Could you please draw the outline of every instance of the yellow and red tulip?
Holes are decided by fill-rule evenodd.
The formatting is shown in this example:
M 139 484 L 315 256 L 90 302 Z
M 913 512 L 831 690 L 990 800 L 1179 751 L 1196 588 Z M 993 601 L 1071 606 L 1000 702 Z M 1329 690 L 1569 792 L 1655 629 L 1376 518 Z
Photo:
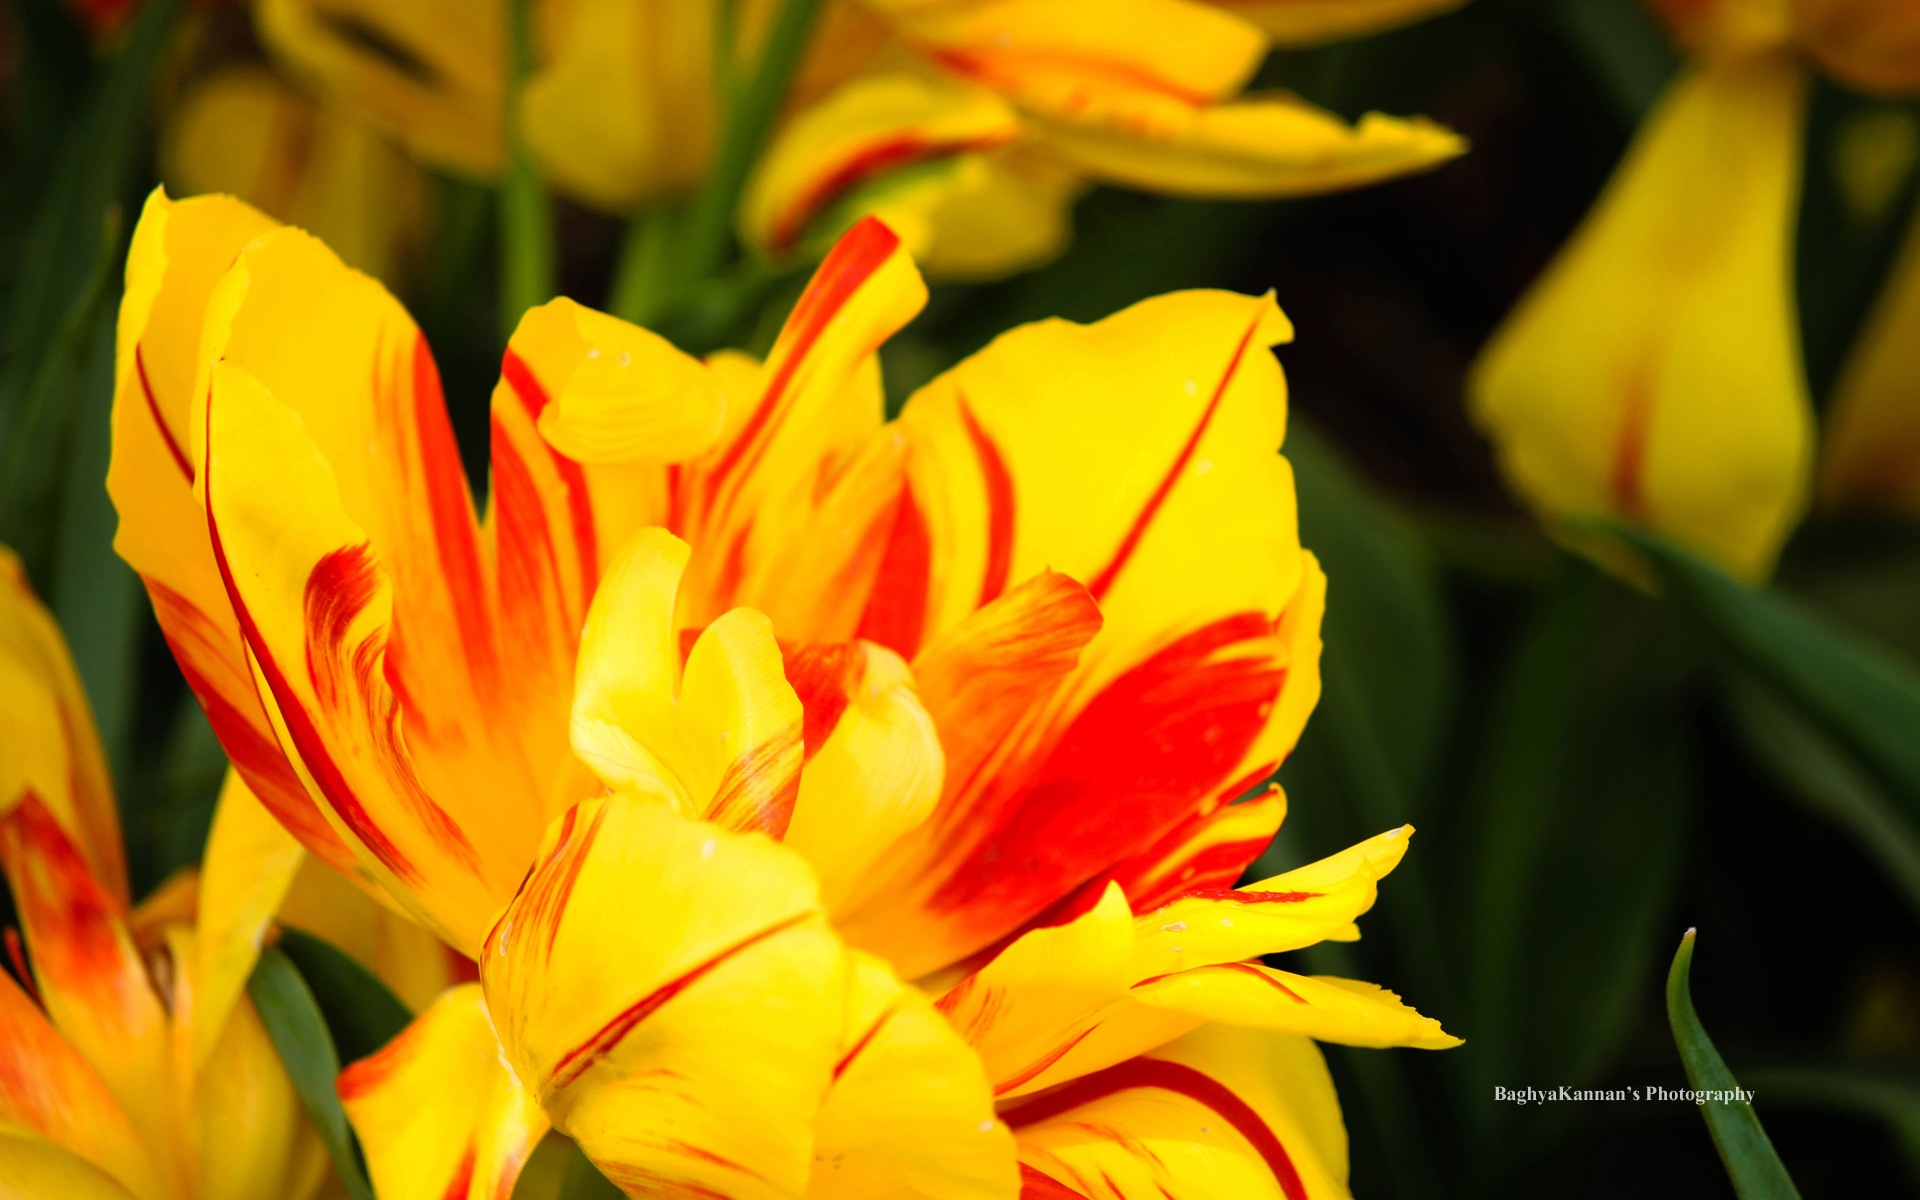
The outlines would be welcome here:
M 325 1180 L 325 1159 L 244 988 L 264 933 L 301 853 L 296 843 L 234 782 L 223 795 L 204 866 L 198 874 L 177 878 L 137 907 L 130 907 L 113 799 L 90 714 L 57 628 L 30 592 L 12 554 L 0 551 L 0 702 L 6 706 L 8 736 L 0 744 L 0 856 L 25 939 L 6 931 L 13 973 L 0 977 L 0 1195 L 130 1200 L 279 1200 L 313 1195 Z
M 476 519 L 425 346 L 397 303 L 314 241 L 220 197 L 172 203 L 153 196 L 129 265 L 111 488 L 122 512 L 121 549 L 147 581 L 164 628 L 241 770 L 307 844 L 481 961 L 481 989 L 445 997 L 407 1037 L 342 1079 L 373 1164 L 400 1195 L 500 1195 L 548 1122 L 577 1139 L 617 1183 L 767 1195 L 868 1195 L 876 1178 L 905 1195 L 1011 1195 L 1014 1155 L 994 1104 L 1131 1061 L 1211 1021 L 1374 1044 L 1449 1044 L 1444 1033 L 1375 990 L 1280 975 L 1245 960 L 1349 932 L 1405 841 L 1397 836 L 1249 892 L 1223 894 L 1280 823 L 1279 797 L 1230 805 L 1287 754 L 1315 699 L 1323 578 L 1297 539 L 1283 438 L 1285 383 L 1268 349 L 1291 331 L 1271 299 L 1199 291 L 1153 299 L 1090 327 L 1053 321 L 1013 331 L 921 391 L 894 425 L 883 423 L 875 350 L 923 304 L 926 290 L 895 234 L 861 223 L 829 254 L 766 360 L 689 358 L 655 336 L 563 300 L 530 311 L 509 345 L 495 397 L 491 502 Z M 471 1104 L 399 1122 L 461 1044 L 499 1039 L 469 1058 Z M 1089 1105 L 1144 1087 L 1110 1076 Z M 935 1010 L 904 979 L 945 993 Z

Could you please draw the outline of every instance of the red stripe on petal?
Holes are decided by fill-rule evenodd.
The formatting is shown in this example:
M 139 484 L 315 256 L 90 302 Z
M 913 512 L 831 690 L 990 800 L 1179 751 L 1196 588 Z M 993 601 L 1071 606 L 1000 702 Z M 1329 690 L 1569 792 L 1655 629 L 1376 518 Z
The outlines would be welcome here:
M 829 739 L 849 704 L 852 692 L 859 686 L 864 675 L 865 654 L 857 643 L 793 645 L 781 642 L 784 672 L 802 705 L 804 714 L 802 734 L 805 760 L 810 760 Z
M 1180 1094 L 1210 1109 L 1233 1127 L 1259 1153 L 1288 1200 L 1307 1200 L 1307 1191 L 1284 1146 L 1258 1113 L 1225 1085 L 1190 1066 L 1149 1058 L 1136 1058 L 1090 1074 L 1004 1114 L 1003 1119 L 1016 1131 L 1126 1090 L 1155 1089 Z
M 1104 598 L 1193 457 L 1237 372 L 1265 316 L 1264 307 L 1257 310 L 1253 320 L 1241 336 L 1225 369 L 1198 422 L 1172 464 L 1137 516 L 1109 562 L 1087 586 L 1097 601 Z
M 548 446 L 548 452 L 565 488 L 569 519 L 579 566 L 582 598 L 591 596 L 598 580 L 597 534 L 591 497 L 583 466 Z M 509 349 L 502 359 L 502 376 L 530 416 L 536 419 L 550 401 L 548 394 L 531 369 L 517 353 Z
M 470 671 L 479 685 L 495 692 L 501 685 L 494 650 L 495 644 L 486 602 L 487 591 L 472 497 L 449 420 L 437 368 L 423 335 L 416 335 L 411 362 L 413 414 L 435 547 Z
M 1182 900 L 1191 899 L 1232 902 L 1243 904 L 1284 903 L 1297 903 L 1322 897 L 1323 893 L 1300 891 L 1243 891 L 1231 889 L 1197 888 L 1181 893 L 1176 899 Z
M 884 223 L 866 216 L 839 240 L 820 265 L 792 311 L 779 339 L 783 342 L 791 338 L 791 349 L 782 359 L 737 438 L 714 467 L 709 477 L 711 491 L 716 495 L 726 479 L 739 467 L 751 467 L 778 426 L 795 375 L 838 313 L 899 247 L 899 238 Z
M 1268 641 L 1276 624 L 1260 613 L 1243 613 L 1218 620 L 1169 644 L 1111 682 L 1069 723 L 1048 754 L 1026 773 L 992 775 L 968 811 L 978 849 L 934 893 L 931 906 L 942 912 L 974 911 L 969 924 L 996 937 L 1042 912 L 1079 886 L 1159 840 L 1197 811 L 1214 807 L 1260 733 L 1286 673 L 1257 645 L 1230 654 L 1237 646 Z
M 1279 991 L 1296 1003 L 1307 1004 L 1306 1000 L 1277 979 L 1249 963 L 1227 963 L 1222 965 L 1227 969 L 1248 975 Z
M 194 480 L 194 474 L 190 461 L 167 424 L 160 410 L 144 361 L 143 347 L 136 345 L 135 350 L 136 371 L 148 411 L 159 435 L 184 479 L 190 483 Z
M 881 1013 L 879 1017 L 841 1058 L 836 1064 L 831 1074 L 831 1079 L 836 1082 L 841 1078 L 859 1056 L 869 1046 L 885 1024 L 891 1019 L 896 1010 L 891 1007 Z
M 903 486 L 874 586 L 857 629 L 857 637 L 883 645 L 909 659 L 919 650 L 923 638 L 931 567 L 931 539 L 926 520 L 910 489 Z
M 475 1168 L 476 1150 L 469 1144 L 450 1179 L 448 1188 L 443 1192 L 442 1200 L 466 1200 L 470 1189 Z
M 267 647 L 266 639 L 239 592 L 211 501 L 213 485 L 213 464 L 210 449 L 214 412 L 210 401 L 206 417 L 207 439 L 205 466 L 207 496 L 206 512 L 210 545 L 217 568 L 245 642 L 267 684 L 294 743 L 293 752 L 299 755 L 328 804 L 375 858 L 397 876 L 411 884 L 419 880 L 418 870 L 371 818 L 329 752 L 317 724 L 296 696 L 283 669 Z
M 1032 1166 L 1022 1163 L 1020 1167 L 1020 1179 L 1021 1185 L 1020 1200 L 1092 1200 L 1086 1194 L 1071 1188 Z
M 549 1089 L 564 1088 L 612 1050 L 639 1024 L 699 980 L 729 960 L 758 944 L 812 919 L 813 913 L 801 913 L 759 931 L 722 950 L 643 997 L 617 1015 L 592 1036 L 566 1054 L 556 1063 Z
M 1054 1065 L 1092 1033 L 1096 1026 L 1089 1026 L 1045 1054 L 1025 1068 L 1015 1073 L 995 1086 L 994 1093 L 996 1097 L 1003 1096 L 1023 1086 Z
M 803 760 L 802 728 L 795 726 L 778 731 L 734 759 L 726 766 L 704 818 L 725 828 L 744 832 L 761 831 L 778 840 L 783 838 L 789 826 L 798 791 Z
M 963 396 L 959 402 L 959 410 L 980 464 L 988 511 L 988 542 L 985 568 L 978 604 L 984 606 L 1004 593 L 1011 565 L 1015 519 L 1013 481 L 999 448 L 981 426 Z

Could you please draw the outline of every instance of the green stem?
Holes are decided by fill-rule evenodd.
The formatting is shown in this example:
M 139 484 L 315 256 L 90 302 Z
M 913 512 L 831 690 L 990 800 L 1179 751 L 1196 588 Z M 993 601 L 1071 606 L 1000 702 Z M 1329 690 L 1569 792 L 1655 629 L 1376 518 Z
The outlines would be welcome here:
M 612 285 L 608 309 L 614 315 L 638 325 L 653 326 L 668 308 L 674 283 L 671 259 L 675 232 L 683 223 L 676 207 L 664 206 L 637 214 L 629 224 Z
M 505 134 L 508 148 L 508 164 L 501 188 L 502 287 L 502 336 L 510 338 L 523 313 L 553 297 L 556 291 L 556 260 L 551 199 L 529 158 L 519 118 L 522 91 L 532 68 L 530 0 L 509 0 L 509 24 Z
M 731 244 L 732 222 L 742 193 L 805 48 L 822 0 L 784 0 L 775 18 L 751 77 L 729 97 L 721 144 L 713 167 L 696 197 L 680 248 L 681 282 L 690 283 L 707 278 L 723 263 Z

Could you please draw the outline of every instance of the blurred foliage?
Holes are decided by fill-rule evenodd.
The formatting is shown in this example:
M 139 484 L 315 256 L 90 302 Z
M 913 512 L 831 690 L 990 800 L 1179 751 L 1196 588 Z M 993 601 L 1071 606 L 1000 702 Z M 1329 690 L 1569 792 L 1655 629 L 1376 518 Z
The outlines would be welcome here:
M 1297 473 L 1303 536 L 1329 572 L 1323 699 L 1282 778 L 1293 812 L 1258 872 L 1296 865 L 1408 820 L 1422 830 L 1357 942 L 1302 953 L 1306 969 L 1387 981 L 1468 1041 L 1448 1054 L 1328 1050 L 1347 1110 L 1357 1196 L 1725 1196 L 1728 1184 L 1691 1104 L 1498 1104 L 1493 1087 L 1680 1087 L 1701 1061 L 1676 1054 L 1659 983 L 1674 935 L 1696 924 L 1715 951 L 1700 1001 L 1805 1196 L 1920 1194 L 1920 629 L 1920 529 L 1815 516 L 1790 545 L 1776 585 L 1750 592 L 1673 549 L 1640 538 L 1659 591 L 1622 583 L 1558 549 L 1512 506 L 1461 408 L 1461 378 L 1481 343 L 1578 221 L 1678 60 L 1635 0 L 1476 0 L 1453 15 L 1362 42 L 1275 57 L 1261 80 L 1341 111 L 1429 112 L 1468 135 L 1474 152 L 1436 175 L 1346 195 L 1282 203 L 1189 202 L 1100 190 L 1080 203 L 1072 247 L 1047 267 L 991 285 L 936 285 L 927 311 L 883 352 L 890 406 L 1006 327 L 1047 316 L 1094 319 L 1154 292 L 1200 285 L 1275 292 L 1299 330 L 1283 354 L 1295 405 L 1286 448 Z M 58 0 L 9 0 L 2 9 L 0 168 L 0 527 L 67 628 L 118 779 L 137 892 L 198 858 L 224 763 L 125 567 L 113 556 L 104 475 L 120 265 L 131 216 L 156 177 L 150 98 L 162 88 L 178 0 L 152 0 L 112 47 L 92 49 Z M 1916 111 L 1820 84 L 1815 98 L 1798 243 L 1799 297 L 1809 377 L 1822 404 L 1915 204 L 1915 166 L 1897 163 L 1864 199 L 1840 180 L 1840 147 L 1876 122 Z M 402 291 L 434 346 L 472 479 L 485 480 L 487 401 L 498 370 L 502 295 L 549 271 L 536 244 L 511 268 L 502 253 L 547 201 L 439 179 L 432 240 Z M 398 1026 L 406 1011 L 350 958 L 292 934 L 256 973 L 253 992 L 341 1163 L 358 1170 L 324 1078 Z M 686 347 L 766 346 L 802 275 L 724 267 L 674 302 L 662 328 Z M 626 272 L 631 297 L 612 296 L 615 264 L 661 252 L 681 214 L 634 233 L 558 199 L 552 265 L 562 291 L 594 304 L 652 305 L 645 272 Z M 576 1155 L 554 1169 L 566 1196 L 598 1194 Z

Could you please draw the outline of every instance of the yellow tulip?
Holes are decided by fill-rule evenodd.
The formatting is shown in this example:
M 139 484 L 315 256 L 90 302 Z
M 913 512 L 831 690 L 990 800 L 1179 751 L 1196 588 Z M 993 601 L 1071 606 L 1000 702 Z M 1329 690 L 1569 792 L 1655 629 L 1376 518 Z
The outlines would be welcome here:
M 115 1200 L 283 1200 L 313 1195 L 325 1180 L 326 1161 L 243 986 L 300 847 L 235 784 L 223 795 L 203 870 L 175 880 L 130 909 L 114 805 L 92 719 L 59 631 L 29 590 L 16 558 L 0 549 L 0 693 L 8 734 L 0 743 L 0 858 L 24 934 L 24 946 L 7 931 L 14 973 L 0 978 L 0 1194 Z
M 1322 577 L 1297 539 L 1283 439 L 1285 384 L 1268 348 L 1291 333 L 1271 299 L 1203 291 L 1156 298 L 1089 327 L 1051 321 L 1013 331 L 918 393 L 896 424 L 883 423 L 876 349 L 923 304 L 927 292 L 896 234 L 867 220 L 828 255 L 763 364 L 732 353 L 695 361 L 653 335 L 561 299 L 529 312 L 511 341 L 494 398 L 490 505 L 475 516 L 425 345 L 396 302 L 313 240 L 220 197 L 172 203 L 156 192 L 136 233 L 124 310 L 111 489 L 123 517 L 117 545 L 146 581 L 171 644 L 243 775 L 305 844 L 480 960 L 480 989 L 449 994 L 394 1046 L 341 1081 L 385 1197 L 502 1194 L 549 1122 L 631 1190 L 702 1187 L 723 1195 L 1012 1195 L 1016 1144 L 999 1121 L 1056 1129 L 1058 1112 L 1020 1107 L 1028 1090 L 1113 1069 L 1177 1042 L 1147 1073 L 1221 1113 L 1221 1153 L 1244 1153 L 1291 1197 L 1272 1144 L 1304 1179 L 1337 1182 L 1343 1167 L 1292 1132 L 1336 1119 L 1222 1093 L 1211 1056 L 1178 1040 L 1209 1022 L 1366 1044 L 1451 1045 L 1439 1028 L 1375 989 L 1271 973 L 1248 959 L 1349 932 L 1405 844 L 1400 833 L 1243 893 L 1225 892 L 1280 824 L 1280 797 L 1230 804 L 1286 756 L 1317 696 Z M 1083 1097 L 1098 1106 L 1155 1083 L 1115 1074 Z M 428 1112 L 418 1099 L 451 1077 L 464 1102 Z M 1101 1169 L 1060 1149 L 1043 1174 Z
M 1821 462 L 1820 500 L 1831 507 L 1886 507 L 1920 514 L 1920 221 L 1909 232 L 1881 293 L 1835 386 Z
M 1764 579 L 1805 504 L 1812 456 L 1812 417 L 1800 357 L 1791 268 L 1806 84 L 1800 66 L 1782 54 L 1711 56 L 1676 82 L 1651 115 L 1585 223 L 1483 351 L 1470 379 L 1469 399 L 1515 489 L 1546 518 L 1607 516 L 1666 535 L 1748 579 Z

